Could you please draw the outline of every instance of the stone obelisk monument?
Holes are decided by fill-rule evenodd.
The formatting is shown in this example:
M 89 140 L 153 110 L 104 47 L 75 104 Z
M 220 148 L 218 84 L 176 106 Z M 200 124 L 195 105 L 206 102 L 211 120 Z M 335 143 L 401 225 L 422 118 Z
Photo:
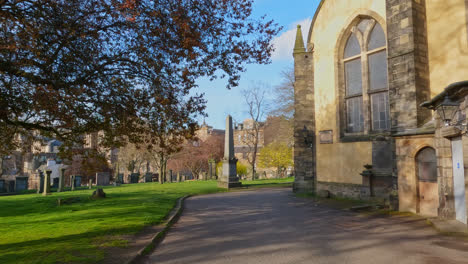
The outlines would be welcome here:
M 232 118 L 229 114 L 226 119 L 225 143 L 222 174 L 218 180 L 218 187 L 223 188 L 230 188 L 241 187 L 242 184 L 237 176 L 237 171 L 236 166 L 237 160 L 234 155 L 234 142 L 233 131 Z

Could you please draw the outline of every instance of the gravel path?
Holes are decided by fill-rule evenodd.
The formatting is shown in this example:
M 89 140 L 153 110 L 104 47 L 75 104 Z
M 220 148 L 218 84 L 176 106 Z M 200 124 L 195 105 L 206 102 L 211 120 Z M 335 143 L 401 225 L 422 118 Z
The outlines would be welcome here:
M 318 206 L 310 199 L 298 198 L 293 195 L 290 189 L 283 188 L 252 191 L 224 193 L 193 197 L 187 200 L 183 215 L 173 227 L 164 240 L 151 255 L 141 261 L 144 263 L 172 264 L 179 263 L 187 264 L 198 263 L 212 264 L 217 263 L 261 264 L 298 263 L 441 263 L 447 264 L 456 263 L 468 263 L 468 241 L 458 238 L 440 236 L 422 220 L 410 217 L 391 217 L 371 218 L 349 212 Z

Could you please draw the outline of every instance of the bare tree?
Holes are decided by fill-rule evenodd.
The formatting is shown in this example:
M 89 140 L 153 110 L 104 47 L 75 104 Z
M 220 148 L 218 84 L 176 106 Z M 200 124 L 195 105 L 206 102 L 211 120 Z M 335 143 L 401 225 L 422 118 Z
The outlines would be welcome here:
M 281 72 L 282 81 L 279 85 L 275 87 L 274 92 L 274 98 L 271 107 L 270 115 L 279 116 L 283 116 L 288 119 L 292 119 L 294 115 L 294 79 L 295 81 L 294 72 L 294 68 L 287 68 Z
M 266 108 L 265 95 L 265 90 L 261 88 L 259 84 L 247 90 L 243 90 L 242 92 L 247 108 L 247 112 L 252 122 L 251 126 L 245 129 L 246 133 L 242 140 L 243 142 L 248 148 L 248 152 L 246 156 L 247 160 L 251 167 L 252 179 L 255 179 L 256 169 L 257 153 L 258 153 L 260 130 L 262 129 L 262 125 L 261 121 L 265 113 Z

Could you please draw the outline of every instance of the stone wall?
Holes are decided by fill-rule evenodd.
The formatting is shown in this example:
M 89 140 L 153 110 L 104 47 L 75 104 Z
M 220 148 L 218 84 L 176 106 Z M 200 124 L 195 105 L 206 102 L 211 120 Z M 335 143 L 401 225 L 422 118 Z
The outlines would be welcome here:
M 300 26 L 297 33 L 296 46 L 294 53 L 295 85 L 294 97 L 295 95 L 294 134 L 294 170 L 295 180 L 293 187 L 293 192 L 315 192 L 315 184 L 316 178 L 315 171 L 316 165 L 315 142 L 315 111 L 314 88 L 313 50 L 305 51 L 302 34 Z
M 358 184 L 341 183 L 331 182 L 327 182 L 317 181 L 317 191 L 326 190 L 329 192 L 331 197 L 339 197 L 346 198 L 363 199 L 368 198 L 370 194 L 369 187 Z
M 430 99 L 428 58 L 426 16 L 425 0 L 386 0 L 387 24 L 388 54 L 389 89 L 390 111 L 392 123 L 392 131 L 399 132 L 420 127 L 431 118 L 431 114 L 430 110 L 420 107 L 421 103 Z

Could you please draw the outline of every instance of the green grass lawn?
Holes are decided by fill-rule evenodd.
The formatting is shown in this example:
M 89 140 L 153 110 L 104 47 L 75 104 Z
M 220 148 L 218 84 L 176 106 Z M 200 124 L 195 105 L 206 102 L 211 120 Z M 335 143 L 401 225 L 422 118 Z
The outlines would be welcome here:
M 192 181 L 194 182 L 174 183 L 161 185 L 157 183 L 132 184 L 115 187 L 104 187 L 107 198 L 99 200 L 89 200 L 93 190 L 80 190 L 72 192 L 54 193 L 49 196 L 30 194 L 0 197 L 0 263 L 4 264 L 9 263 L 97 263 L 104 258 L 104 247 L 125 247 L 127 242 L 118 235 L 135 233 L 142 230 L 144 226 L 160 223 L 171 209 L 175 206 L 177 199 L 187 194 L 204 194 L 224 191 L 217 188 L 216 181 Z M 266 180 L 243 182 L 244 186 L 277 186 L 283 184 L 290 184 L 292 178 L 275 180 Z M 70 204 L 58 206 L 57 198 L 65 199 L 71 197 L 79 197 L 80 201 Z
M 276 187 L 287 186 L 291 186 L 294 181 L 294 177 L 287 177 L 289 178 L 271 179 L 259 180 L 249 181 L 243 180 L 241 184 L 245 187 L 273 187 L 278 186 Z
M 218 192 L 215 181 L 200 181 L 168 184 L 161 185 L 157 183 L 133 184 L 104 188 L 108 198 L 99 200 L 91 200 L 87 198 L 92 194 L 92 190 L 82 190 L 71 192 L 55 193 L 46 197 L 36 194 L 31 194 L 0 197 L 0 263 L 96 263 L 104 257 L 102 246 L 125 246 L 126 242 L 118 238 L 119 234 L 135 233 L 147 225 L 160 223 L 168 212 L 172 209 L 178 198 L 188 194 L 200 194 Z M 67 205 L 57 206 L 57 198 L 80 197 L 81 201 Z

